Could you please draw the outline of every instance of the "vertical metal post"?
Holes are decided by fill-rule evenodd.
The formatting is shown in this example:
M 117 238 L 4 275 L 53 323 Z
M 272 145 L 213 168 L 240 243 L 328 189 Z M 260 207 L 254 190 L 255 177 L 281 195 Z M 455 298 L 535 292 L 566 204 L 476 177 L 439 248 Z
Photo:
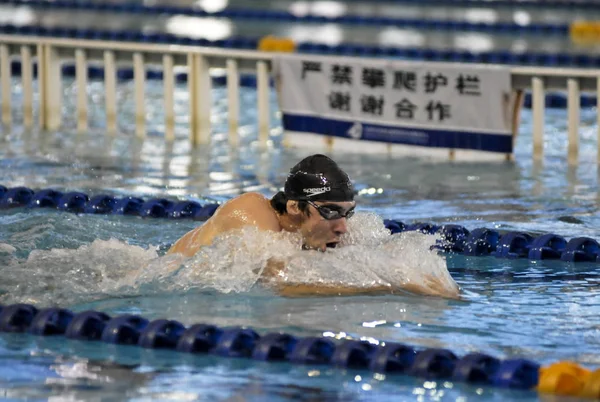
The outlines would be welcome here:
M 174 129 L 175 125 L 174 104 L 175 78 L 173 69 L 174 63 L 173 56 L 168 54 L 163 56 L 163 78 L 165 125 L 165 140 L 169 142 L 174 141 Z
M 105 93 L 106 124 L 106 130 L 111 135 L 115 135 L 117 130 L 117 122 L 116 75 L 115 55 L 113 51 L 104 51 L 104 71 Z
M 209 143 L 210 139 L 211 124 L 210 115 L 212 106 L 211 87 L 211 81 L 209 65 L 207 59 L 201 55 L 197 55 L 197 62 L 196 66 L 197 70 L 197 81 L 198 105 L 198 129 L 194 144 L 196 145 Z
M 579 142 L 580 107 L 580 93 L 578 80 L 574 78 L 570 78 L 567 82 L 568 98 L 568 138 L 569 136 L 568 145 L 568 164 L 577 164 L 578 160 Z
M 229 135 L 229 144 L 233 147 L 239 145 L 239 135 L 238 131 L 239 127 L 239 83 L 238 64 L 236 60 L 228 59 L 226 64 L 227 78 L 228 111 Z
M 192 145 L 196 146 L 200 144 L 204 144 L 209 143 L 211 126 L 210 115 L 212 105 L 211 92 L 210 72 L 208 62 L 204 56 L 195 54 L 190 56 L 193 60 L 191 63 L 188 61 L 191 76 L 188 77 L 191 101 L 191 136 Z
M 46 45 L 37 45 L 38 86 L 40 102 L 39 103 L 39 124 L 41 129 L 43 130 L 47 129 L 48 124 L 47 121 L 47 107 L 46 105 L 48 101 L 47 96 L 47 87 L 46 83 L 47 79 L 46 55 Z
M 188 77 L 189 106 L 189 119 L 190 141 L 193 145 L 195 140 L 198 129 L 198 94 L 196 88 L 197 73 L 196 62 L 196 56 L 192 53 L 187 55 Z
M 46 129 L 52 131 L 58 130 L 61 124 L 62 116 L 62 87 L 61 66 L 57 51 L 51 45 L 47 45 L 45 52 L 45 68 L 46 78 L 45 82 L 46 88 L 46 120 L 47 124 Z
M 266 146 L 269 136 L 269 76 L 266 61 L 257 61 L 257 85 L 258 121 L 259 143 L 260 146 Z
M 77 99 L 77 131 L 80 133 L 85 132 L 88 128 L 88 116 L 87 93 L 87 64 L 85 51 L 81 49 L 75 49 L 76 75 Z
M 146 134 L 145 126 L 146 122 L 145 109 L 145 71 L 143 55 L 139 52 L 133 53 L 134 85 L 135 113 L 136 133 L 137 138 L 144 138 Z
M 24 124 L 25 128 L 31 128 L 33 125 L 33 79 L 32 56 L 30 46 L 21 46 L 21 73 L 23 92 Z
M 2 93 L 1 97 L 2 101 L 2 109 L 1 113 L 2 117 L 2 123 L 6 125 L 11 125 L 11 115 L 12 111 L 11 104 L 11 96 L 12 92 L 11 87 L 11 71 L 9 50 L 7 45 L 3 44 L 0 47 L 0 73 L 1 89 Z
M 543 155 L 544 120 L 545 104 L 544 83 L 542 79 L 538 77 L 534 77 L 532 80 L 532 102 L 533 124 L 533 155 L 535 159 L 541 159 Z

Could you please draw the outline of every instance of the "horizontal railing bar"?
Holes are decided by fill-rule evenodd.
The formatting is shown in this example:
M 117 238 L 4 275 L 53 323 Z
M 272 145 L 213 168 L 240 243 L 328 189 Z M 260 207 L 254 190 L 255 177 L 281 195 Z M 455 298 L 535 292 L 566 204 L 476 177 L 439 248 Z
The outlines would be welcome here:
M 579 69 L 565 68 L 541 68 L 520 67 L 511 69 L 511 85 L 513 89 L 527 89 L 531 88 L 531 80 L 534 76 L 543 80 L 545 88 L 551 90 L 561 89 L 566 90 L 568 85 L 568 79 L 578 79 L 580 90 L 582 92 L 596 92 L 597 88 L 597 80 L 600 75 L 600 70 Z
M 0 35 L 0 43 L 21 45 L 30 44 L 39 44 L 50 45 L 56 47 L 91 50 L 92 49 L 103 50 L 110 49 L 117 52 L 124 51 L 148 53 L 188 54 L 192 53 L 208 57 L 221 58 L 225 59 L 230 58 L 241 60 L 258 61 L 264 61 L 271 62 L 274 56 L 273 53 L 257 51 L 224 49 L 220 48 L 210 48 L 180 45 L 156 44 L 143 44 L 135 42 L 116 42 L 92 40 L 77 40 L 57 38 L 49 38 L 26 36 Z
M 598 77 L 599 70 L 595 69 L 587 69 L 565 68 L 534 67 L 514 67 L 510 69 L 512 75 L 535 76 L 560 77 L 568 76 L 577 78 L 594 77 Z
M 577 79 L 579 82 L 581 92 L 596 92 L 597 79 L 600 75 L 600 69 L 592 76 L 579 76 L 575 75 L 567 76 L 560 76 L 539 74 L 529 75 L 511 75 L 511 87 L 516 90 L 523 89 L 531 89 L 531 78 L 536 77 L 542 79 L 546 90 L 567 90 L 567 83 L 569 79 Z

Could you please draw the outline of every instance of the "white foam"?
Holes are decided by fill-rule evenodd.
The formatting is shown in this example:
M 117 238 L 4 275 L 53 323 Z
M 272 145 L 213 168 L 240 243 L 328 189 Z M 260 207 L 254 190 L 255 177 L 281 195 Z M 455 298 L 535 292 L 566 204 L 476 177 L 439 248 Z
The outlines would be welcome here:
M 16 249 L 16 248 L 8 244 L 4 243 L 0 243 L 0 253 L 5 254 L 11 254 L 15 253 Z
M 127 274 L 142 265 L 158 257 L 153 249 L 146 250 L 140 247 L 129 245 L 114 239 L 106 241 L 98 240 L 76 249 L 33 250 L 26 260 L 14 260 L 0 272 L 0 278 L 3 294 L 0 298 L 5 303 L 17 301 L 42 305 L 59 305 L 70 302 L 96 299 L 108 295 L 119 294 L 122 280 Z
M 315 280 L 326 285 L 365 288 L 376 286 L 388 286 L 392 289 L 402 289 L 420 293 L 453 297 L 458 296 L 458 287 L 447 270 L 445 260 L 429 248 L 435 243 L 437 237 L 416 232 L 408 232 L 391 236 L 380 218 L 373 214 L 357 214 L 356 218 L 350 221 L 349 233 L 344 238 L 339 248 L 329 250 L 325 253 L 309 252 L 296 253 L 289 261 L 289 267 L 286 271 L 288 282 L 305 282 Z
M 459 289 L 446 268 L 445 260 L 429 249 L 437 238 L 414 232 L 390 235 L 379 216 L 369 213 L 358 213 L 349 222 L 349 232 L 336 249 L 329 249 L 325 252 L 301 250 L 302 241 L 298 234 L 265 232 L 250 227 L 224 235 L 212 246 L 202 248 L 195 256 L 188 258 L 178 255 L 159 256 L 153 248 L 146 249 L 116 240 L 98 240 L 76 249 L 33 250 L 26 260 L 13 259 L 0 273 L 4 294 L 0 298 L 2 302 L 27 302 L 47 305 L 92 300 L 109 296 L 179 292 L 191 289 L 213 289 L 224 293 L 249 291 L 254 288 L 269 260 L 274 259 L 285 263 L 283 274 L 278 280 L 290 283 L 318 283 L 325 286 L 337 286 L 368 287 L 382 285 L 433 295 L 456 296 Z M 10 246 L 4 245 L 4 249 L 10 250 Z
M 414 232 L 392 235 L 385 229 L 382 219 L 373 213 L 358 213 L 349 223 L 349 232 L 336 249 L 329 249 L 325 252 L 302 250 L 300 235 L 288 233 L 262 232 L 250 227 L 223 236 L 210 247 L 205 247 L 189 259 L 169 255 L 169 260 L 155 260 L 141 270 L 134 282 L 134 288 L 149 283 L 159 283 L 162 288 L 172 290 L 187 290 L 191 288 L 210 288 L 224 293 L 248 291 L 254 287 L 270 259 L 284 262 L 285 269 L 276 281 L 291 283 L 316 283 L 326 286 L 369 288 L 375 286 L 388 286 L 422 293 L 455 297 L 458 293 L 458 287 L 447 270 L 445 260 L 429 248 L 435 243 L 436 237 Z

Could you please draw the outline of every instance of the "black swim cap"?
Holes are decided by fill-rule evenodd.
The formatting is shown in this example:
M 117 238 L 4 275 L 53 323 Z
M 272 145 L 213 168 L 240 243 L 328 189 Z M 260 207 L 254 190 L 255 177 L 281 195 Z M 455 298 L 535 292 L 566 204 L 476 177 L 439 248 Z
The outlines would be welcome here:
M 296 200 L 312 200 L 342 202 L 345 201 L 353 201 L 354 197 L 354 189 L 349 177 L 333 160 L 324 155 L 318 154 L 307 157 L 301 161 L 291 169 L 285 184 L 284 193 L 287 199 Z

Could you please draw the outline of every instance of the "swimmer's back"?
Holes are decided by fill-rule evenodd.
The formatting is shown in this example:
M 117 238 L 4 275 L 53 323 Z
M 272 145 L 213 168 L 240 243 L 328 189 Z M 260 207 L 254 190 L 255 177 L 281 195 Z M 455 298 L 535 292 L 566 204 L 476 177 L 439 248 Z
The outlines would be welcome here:
M 189 232 L 176 242 L 167 253 L 179 253 L 189 257 L 197 253 L 202 246 L 206 246 L 212 244 L 214 238 L 228 231 L 232 230 L 239 229 L 245 226 L 253 226 L 263 230 L 281 231 L 281 226 L 276 213 L 270 205 L 269 199 L 258 193 L 245 193 L 231 200 L 219 207 L 211 218 L 202 225 Z

